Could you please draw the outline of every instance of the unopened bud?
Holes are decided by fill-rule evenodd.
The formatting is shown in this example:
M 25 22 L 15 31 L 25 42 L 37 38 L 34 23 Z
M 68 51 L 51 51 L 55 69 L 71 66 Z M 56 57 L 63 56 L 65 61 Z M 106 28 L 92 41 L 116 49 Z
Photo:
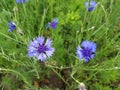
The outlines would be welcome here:
M 22 30 L 20 29 L 18 29 L 17 32 L 21 35 L 23 35 L 24 34 Z
M 79 88 L 79 90 L 87 90 L 85 84 L 84 83 L 80 83 Z
M 15 6 L 13 9 L 14 12 L 17 12 L 18 10 L 17 6 L 16 8 Z

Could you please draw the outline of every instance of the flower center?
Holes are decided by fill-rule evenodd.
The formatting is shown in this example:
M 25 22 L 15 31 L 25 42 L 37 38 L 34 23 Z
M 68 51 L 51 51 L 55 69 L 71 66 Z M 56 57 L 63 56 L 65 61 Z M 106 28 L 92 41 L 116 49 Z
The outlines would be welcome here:
M 91 50 L 86 48 L 87 49 L 83 49 L 82 52 L 83 56 L 88 57 L 92 56 L 91 55 Z
M 56 28 L 56 24 L 58 23 L 52 22 L 51 21 L 50 26 L 55 29 Z
M 38 50 L 39 53 L 44 53 L 46 49 L 46 46 L 44 45 L 39 45 Z
M 94 7 L 90 7 L 89 6 L 88 11 L 90 11 L 94 10 Z

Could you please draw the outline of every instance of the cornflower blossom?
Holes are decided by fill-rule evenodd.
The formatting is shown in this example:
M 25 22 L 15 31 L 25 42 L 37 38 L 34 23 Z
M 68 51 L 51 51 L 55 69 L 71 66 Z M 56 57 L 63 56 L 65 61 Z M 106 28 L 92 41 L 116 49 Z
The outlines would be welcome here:
M 18 4 L 25 3 L 29 0 L 16 0 L 17 5 Z
M 8 24 L 9 27 L 8 32 L 12 32 L 11 31 L 16 29 L 16 26 L 14 22 L 12 21 L 9 23 Z
M 53 22 L 48 22 L 48 25 L 47 23 L 46 29 L 51 28 L 56 29 L 58 23 L 58 19 L 56 18 L 55 18 L 51 21 Z
M 96 43 L 89 41 L 83 41 L 81 44 L 81 46 L 78 46 L 76 52 L 77 55 L 80 60 L 84 59 L 86 62 L 89 61 L 89 60 L 94 58 L 96 50 L 96 45 L 97 47 Z
M 55 49 L 50 46 L 52 46 L 52 42 L 50 38 L 47 38 L 45 42 L 45 40 L 43 36 L 41 36 L 37 38 L 32 41 L 30 41 L 28 48 L 28 56 L 31 57 L 36 57 L 36 59 L 43 61 L 47 59 L 48 58 L 50 58 L 53 54 L 55 50 Z
M 85 2 L 85 6 L 88 12 L 89 11 L 93 11 L 97 5 L 97 3 L 93 0 L 89 1 L 91 2 Z

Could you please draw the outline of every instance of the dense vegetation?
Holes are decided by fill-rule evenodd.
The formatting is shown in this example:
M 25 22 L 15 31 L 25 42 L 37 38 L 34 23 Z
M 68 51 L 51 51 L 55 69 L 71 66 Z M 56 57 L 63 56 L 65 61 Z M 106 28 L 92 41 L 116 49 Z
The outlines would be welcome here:
M 120 15 L 119 10 L 120 12 L 120 5 L 119 7 L 120 0 L 96 0 L 96 5 L 93 10 L 88 10 L 84 2 L 90 3 L 90 0 L 33 0 L 29 0 L 25 2 L 21 3 L 17 3 L 16 0 L 0 0 L 0 90 L 77 90 L 81 87 L 81 83 L 85 85 L 87 90 L 120 90 L 120 69 Z M 29 52 L 28 48 L 30 44 L 30 42 L 36 39 L 42 35 L 46 41 L 49 37 L 52 42 L 52 46 L 55 50 L 52 55 L 48 59 L 46 56 L 45 60 L 39 60 L 35 57 L 29 57 L 28 52 Z M 83 58 L 82 60 L 76 53 L 77 47 L 80 46 L 83 41 L 90 41 L 96 43 L 96 50 L 94 53 L 95 56 L 87 61 Z M 58 20 L 53 26 L 53 28 L 51 24 L 54 19 Z M 8 25 L 12 20 L 14 25 Z M 42 51 L 38 50 L 39 54 Z M 80 48 L 84 49 L 83 47 Z

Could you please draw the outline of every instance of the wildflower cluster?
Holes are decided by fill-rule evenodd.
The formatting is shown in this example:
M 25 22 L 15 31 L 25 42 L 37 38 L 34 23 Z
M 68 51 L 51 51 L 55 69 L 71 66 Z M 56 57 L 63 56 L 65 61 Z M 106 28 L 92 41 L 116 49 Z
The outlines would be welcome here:
M 102 1 L 96 0 L 61 0 L 19 0 L 1 0 L 2 7 L 0 10 L 0 30 L 1 28 L 0 35 L 0 61 L 0 69 L 1 71 L 0 76 L 1 80 L 1 84 L 0 88 L 12 90 L 22 89 L 31 89 L 35 90 L 38 89 L 57 90 L 55 89 L 63 90 L 67 89 L 68 90 L 103 90 L 119 90 L 120 86 L 115 84 L 119 81 L 119 75 L 120 63 L 119 59 L 120 54 L 119 37 L 120 36 L 119 29 L 119 13 L 115 15 L 119 6 L 120 0 L 116 1 L 112 0 L 108 1 L 100 0 Z
M 46 59 L 51 57 L 55 51 L 54 47 L 53 49 L 52 46 L 52 40 L 49 38 L 48 37 L 45 41 L 45 38 L 42 36 L 40 36 L 38 37 L 32 41 L 30 41 L 28 48 L 28 56 L 30 57 L 34 57 L 39 60 L 43 61 L 46 60 Z M 97 47 L 96 43 L 86 40 L 88 41 L 83 41 L 80 46 L 77 47 L 76 53 L 79 59 L 81 60 L 85 60 L 86 62 L 89 61 L 89 60 L 94 58 L 96 50 L 96 45 Z M 88 11 L 93 11 L 95 8 L 97 4 L 95 4 L 97 3 L 93 0 L 89 2 L 85 2 L 85 6 Z M 52 22 L 48 22 L 47 26 L 46 24 L 46 29 L 51 28 L 55 29 L 57 28 L 58 20 L 57 18 L 53 18 Z M 16 26 L 14 22 L 12 21 L 13 22 L 8 23 L 8 25 L 10 28 L 9 27 L 8 32 L 12 32 L 11 31 L 16 29 Z M 20 4 L 25 3 L 29 0 L 16 0 L 16 3 Z

